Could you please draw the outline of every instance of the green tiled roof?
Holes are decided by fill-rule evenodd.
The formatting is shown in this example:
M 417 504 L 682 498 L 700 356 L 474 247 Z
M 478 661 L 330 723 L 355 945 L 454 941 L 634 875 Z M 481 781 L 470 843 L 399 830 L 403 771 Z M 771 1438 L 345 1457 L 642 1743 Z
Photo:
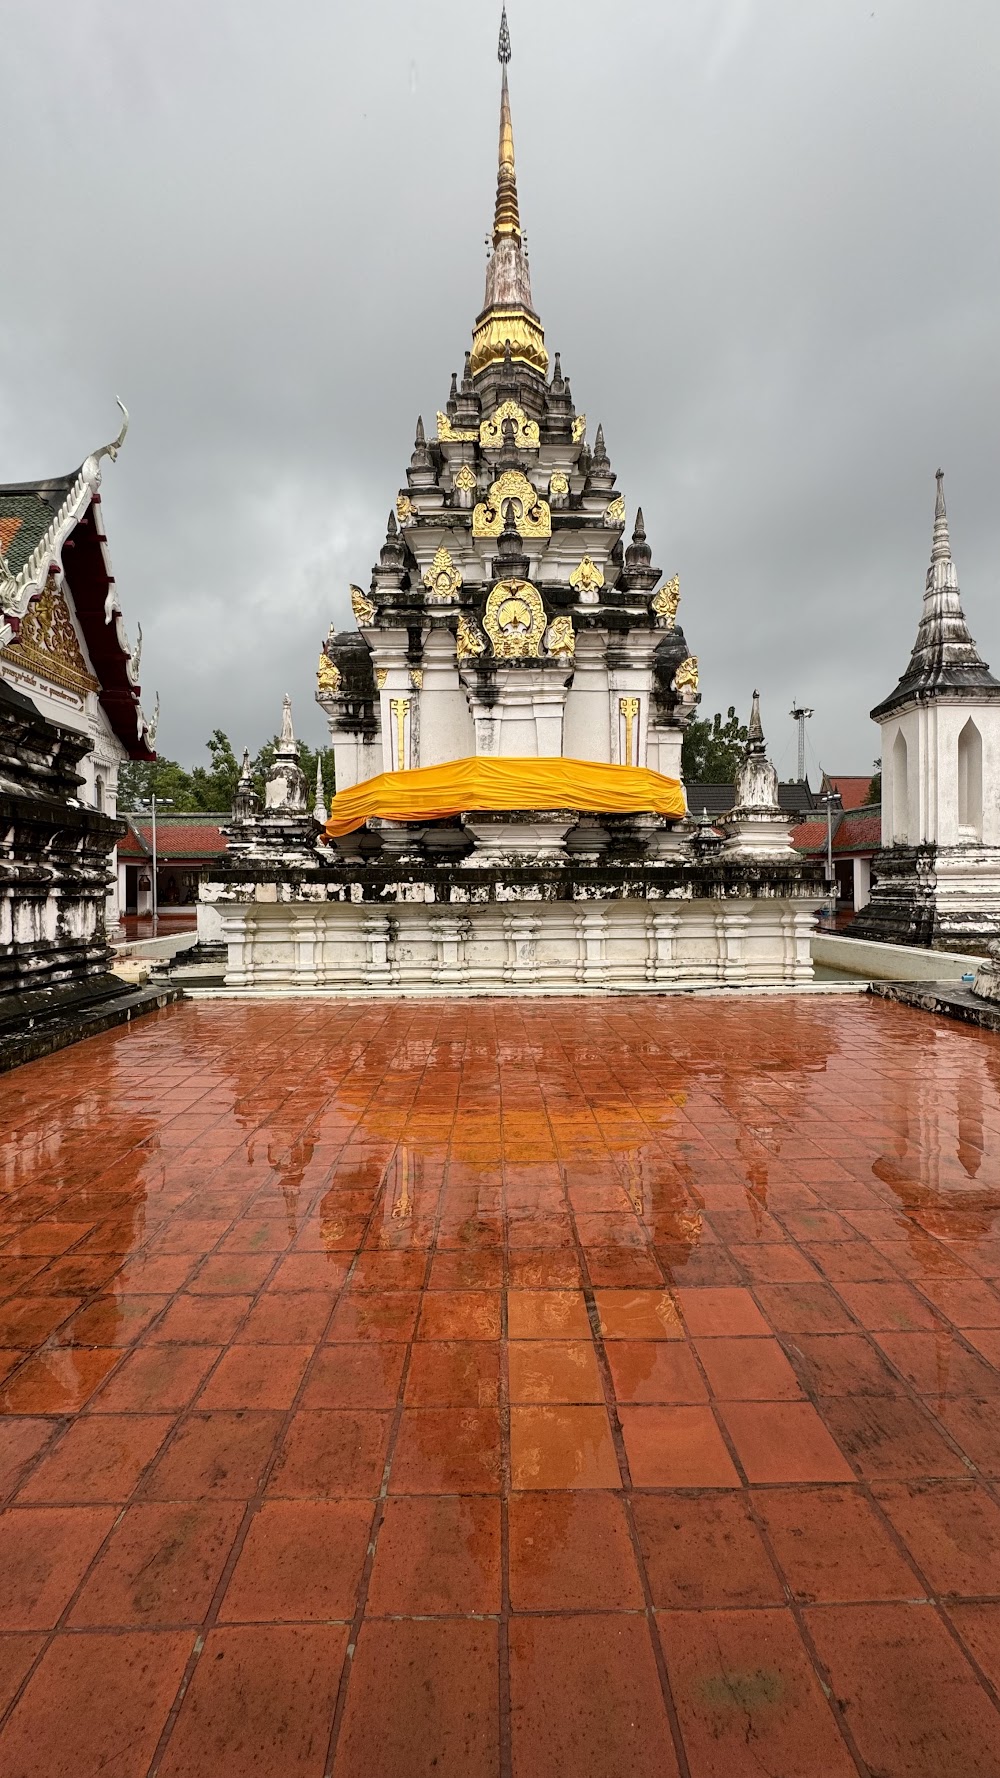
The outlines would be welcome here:
M 0 487 L 0 521 L 11 520 L 12 524 L 3 524 L 4 550 L 11 572 L 16 575 L 50 528 L 76 476 L 70 475 L 56 480 Z

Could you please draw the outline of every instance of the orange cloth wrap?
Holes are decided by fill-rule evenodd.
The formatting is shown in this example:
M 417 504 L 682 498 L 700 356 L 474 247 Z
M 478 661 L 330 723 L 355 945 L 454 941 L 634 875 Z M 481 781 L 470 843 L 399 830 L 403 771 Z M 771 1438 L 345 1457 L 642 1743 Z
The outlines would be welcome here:
M 679 819 L 687 814 L 684 792 L 680 782 L 647 769 L 560 757 L 522 758 L 468 757 L 431 767 L 384 773 L 335 795 L 325 831 L 331 839 L 355 831 L 372 815 L 395 821 L 433 821 L 463 812 L 535 809 L 563 809 L 602 813 L 652 812 Z

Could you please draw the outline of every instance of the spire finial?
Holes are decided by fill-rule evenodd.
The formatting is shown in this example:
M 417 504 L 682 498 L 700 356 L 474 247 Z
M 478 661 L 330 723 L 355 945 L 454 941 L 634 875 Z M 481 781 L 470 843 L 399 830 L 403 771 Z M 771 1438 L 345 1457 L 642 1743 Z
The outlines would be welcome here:
M 318 824 L 325 825 L 327 814 L 325 799 L 325 792 L 323 780 L 321 756 L 317 751 L 315 797 L 313 814 Z
M 944 490 L 944 472 L 939 468 L 936 473 L 936 491 L 931 563 L 951 560 L 951 550 Z
M 759 748 L 762 752 L 765 744 L 760 711 L 760 703 L 759 692 L 755 689 L 752 695 L 752 703 L 747 736 L 747 744 L 748 752 Z
M 517 190 L 512 123 L 506 67 L 510 60 L 510 40 L 504 7 L 500 34 L 499 59 L 503 70 L 501 94 L 497 192 L 496 196 L 493 238 L 494 250 L 504 239 L 511 239 L 521 246 L 521 233 Z
M 498 49 L 498 59 L 501 65 L 505 67 L 511 61 L 511 45 L 505 3 L 502 9 Z

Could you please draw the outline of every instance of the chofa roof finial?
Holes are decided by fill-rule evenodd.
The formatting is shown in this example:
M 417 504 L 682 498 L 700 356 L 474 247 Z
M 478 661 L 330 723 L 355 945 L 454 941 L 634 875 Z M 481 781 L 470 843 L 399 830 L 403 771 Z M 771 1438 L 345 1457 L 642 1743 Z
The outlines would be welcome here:
M 511 61 L 511 45 L 505 3 L 502 9 L 498 48 L 498 59 L 501 65 L 505 67 Z

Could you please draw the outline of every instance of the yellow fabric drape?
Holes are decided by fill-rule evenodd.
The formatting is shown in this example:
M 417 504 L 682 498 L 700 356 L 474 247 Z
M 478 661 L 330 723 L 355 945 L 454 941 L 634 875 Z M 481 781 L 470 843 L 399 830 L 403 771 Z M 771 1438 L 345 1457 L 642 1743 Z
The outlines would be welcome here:
M 566 809 L 600 813 L 652 812 L 679 819 L 688 812 L 681 782 L 647 769 L 560 757 L 499 758 L 469 757 L 430 767 L 383 773 L 334 796 L 325 832 L 332 839 L 356 830 L 372 815 L 395 821 L 435 821 L 467 810 Z

